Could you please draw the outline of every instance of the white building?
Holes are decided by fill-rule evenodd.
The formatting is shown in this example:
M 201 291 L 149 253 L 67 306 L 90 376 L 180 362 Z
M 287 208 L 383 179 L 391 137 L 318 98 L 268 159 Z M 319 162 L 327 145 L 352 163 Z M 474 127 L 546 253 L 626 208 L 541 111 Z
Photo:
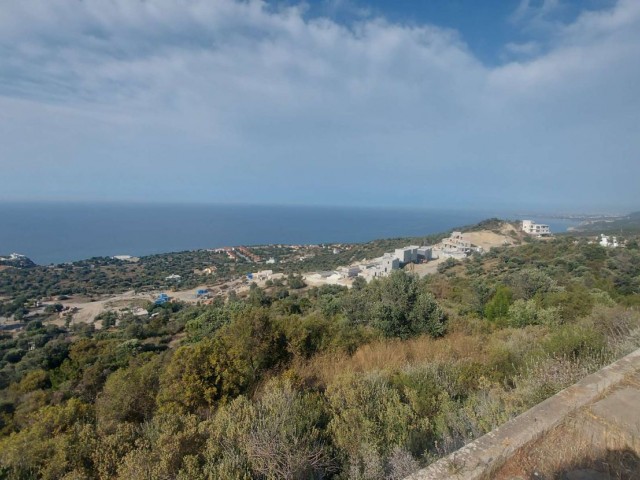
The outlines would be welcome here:
M 116 255 L 111 258 L 113 259 L 122 261 L 135 262 L 139 261 L 139 259 L 140 258 L 129 255 Z
M 343 278 L 350 278 L 358 276 L 361 270 L 359 266 L 355 265 L 357 266 L 340 267 L 336 270 L 342 275 Z
M 400 261 L 394 254 L 386 253 L 382 256 L 371 260 L 358 266 L 359 270 L 358 276 L 365 278 L 368 281 L 374 278 L 381 277 L 385 277 L 391 274 L 391 272 L 400 268 Z
M 461 260 L 465 259 L 468 255 L 468 254 L 462 251 L 448 250 L 439 250 L 435 253 L 437 253 L 437 257 L 435 258 L 452 258 L 457 260 Z
M 389 253 L 385 253 L 380 259 L 378 263 L 379 267 L 378 268 L 380 275 L 377 276 L 386 276 L 390 274 L 394 270 L 400 268 L 400 260 L 396 257 Z
M 615 248 L 619 246 L 617 239 L 618 238 L 614 236 L 610 237 L 603 234 L 601 234 L 601 239 L 599 243 L 601 246 Z
M 551 234 L 549 225 L 537 224 L 530 220 L 522 220 L 522 231 L 530 235 L 541 236 L 551 235 Z
M 472 249 L 472 243 L 466 239 L 463 233 L 458 231 L 454 231 L 449 238 L 445 239 L 441 242 L 441 249 L 444 251 L 467 254 L 471 253 Z
M 266 280 L 270 279 L 273 275 L 273 270 L 263 270 L 252 274 L 253 278 L 253 279 L 260 280 Z
M 394 257 L 398 259 L 400 263 L 404 264 L 409 263 L 416 262 L 418 254 L 418 246 L 408 246 L 403 248 L 395 249 Z
M 428 261 L 433 259 L 433 247 L 431 246 L 423 246 L 418 248 L 417 253 L 418 260 L 426 260 Z

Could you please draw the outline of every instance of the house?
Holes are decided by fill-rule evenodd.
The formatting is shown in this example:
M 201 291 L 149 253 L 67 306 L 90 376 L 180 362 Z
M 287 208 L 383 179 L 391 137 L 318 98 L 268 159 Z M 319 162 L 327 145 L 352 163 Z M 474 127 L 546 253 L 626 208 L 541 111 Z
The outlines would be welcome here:
M 401 264 L 405 264 L 415 262 L 417 261 L 417 256 L 418 246 L 408 246 L 403 248 L 395 249 L 394 256 L 398 259 Z
M 472 252 L 472 246 L 471 242 L 466 239 L 463 233 L 458 231 L 453 231 L 449 238 L 445 239 L 441 243 L 441 249 L 445 251 L 468 254 Z
M 359 266 L 355 265 L 357 266 L 339 267 L 337 271 L 341 274 L 343 278 L 350 278 L 358 276 L 361 270 Z
M 135 262 L 139 262 L 139 257 L 135 257 L 130 255 L 116 255 L 110 258 L 121 261 Z
M 422 246 L 417 249 L 417 257 L 419 261 L 424 260 L 428 261 L 433 259 L 433 247 L 431 246 Z
M 522 231 L 530 235 L 541 236 L 547 236 L 551 234 L 549 225 L 537 224 L 530 220 L 522 220 Z
M 255 273 L 251 274 L 253 276 L 249 279 L 266 280 L 270 279 L 273 274 L 273 270 L 263 270 Z
M 601 239 L 599 243 L 601 246 L 606 247 L 615 248 L 619 246 L 617 239 L 618 238 L 614 236 L 610 237 L 603 234 L 601 234 Z

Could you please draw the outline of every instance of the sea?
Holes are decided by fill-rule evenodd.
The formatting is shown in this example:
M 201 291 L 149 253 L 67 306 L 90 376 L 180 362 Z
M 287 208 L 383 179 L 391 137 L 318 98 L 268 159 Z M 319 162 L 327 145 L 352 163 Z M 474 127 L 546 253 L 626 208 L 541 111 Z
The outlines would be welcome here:
M 68 262 L 99 256 L 130 255 L 137 256 L 227 246 L 277 244 L 305 244 L 363 242 L 381 238 L 416 237 L 442 232 L 493 217 L 508 219 L 523 218 L 508 212 L 425 209 L 242 205 L 224 205 L 68 203 L 0 203 L 0 254 L 18 253 L 26 255 L 37 264 L 44 265 Z M 533 221 L 549 224 L 553 232 L 562 232 L 579 222 L 566 219 L 538 217 Z

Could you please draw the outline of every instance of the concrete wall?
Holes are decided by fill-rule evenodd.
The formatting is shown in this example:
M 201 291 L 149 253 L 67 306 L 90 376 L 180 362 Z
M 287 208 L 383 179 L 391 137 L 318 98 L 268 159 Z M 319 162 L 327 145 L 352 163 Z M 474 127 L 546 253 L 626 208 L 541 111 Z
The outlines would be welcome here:
M 562 423 L 569 415 L 586 406 L 593 405 L 619 385 L 640 372 L 640 349 L 632 353 L 551 397 L 519 416 L 450 455 L 411 475 L 405 480 L 483 480 L 489 478 L 520 449 L 525 448 Z M 630 408 L 635 412 L 640 412 L 640 397 Z

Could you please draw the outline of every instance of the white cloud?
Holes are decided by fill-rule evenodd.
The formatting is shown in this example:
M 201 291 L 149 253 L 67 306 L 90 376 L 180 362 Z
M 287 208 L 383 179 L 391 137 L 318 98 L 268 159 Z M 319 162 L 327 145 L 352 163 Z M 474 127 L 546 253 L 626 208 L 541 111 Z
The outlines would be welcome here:
M 504 47 L 505 51 L 511 56 L 520 57 L 529 57 L 535 55 L 539 53 L 541 49 L 540 43 L 533 41 L 529 41 L 520 43 L 514 42 L 507 43 Z
M 597 172 L 605 155 L 614 181 L 630 186 L 629 172 L 640 174 L 634 155 L 640 150 L 638 123 L 628 124 L 640 107 L 637 90 L 640 19 L 638 1 L 622 0 L 610 11 L 585 13 L 567 27 L 556 27 L 552 45 L 542 54 L 534 43 L 509 44 L 505 49 L 525 55 L 498 67 L 486 67 L 471 53 L 457 32 L 429 25 L 410 27 L 368 17 L 347 26 L 326 18 L 307 18 L 303 7 L 276 9 L 260 1 L 88 0 L 27 0 L 8 3 L 0 10 L 0 132 L 0 162 L 13 165 L 13 176 L 22 178 L 5 189 L 5 196 L 19 196 L 25 189 L 24 171 L 29 171 L 29 187 L 47 193 L 52 177 L 66 183 L 71 195 L 153 198 L 165 189 L 175 195 L 175 182 L 184 182 L 183 194 L 192 199 L 340 203 L 385 203 L 385 198 L 424 204 L 446 198 L 466 202 L 503 195 L 529 202 L 543 194 L 558 201 L 563 186 L 569 199 L 593 199 L 574 184 L 593 187 L 602 181 Z M 537 188 L 528 191 L 518 184 L 521 172 L 527 172 Z M 166 171 L 172 171 L 173 187 L 163 186 Z M 558 2 L 545 1 L 541 8 L 551 12 Z M 525 0 L 521 5 L 525 13 L 532 7 Z M 98 174 L 103 181 L 91 183 Z
M 546 26 L 552 16 L 562 10 L 563 6 L 560 0 L 541 0 L 537 2 L 529 0 L 521 0 L 517 7 L 508 19 L 515 24 L 528 24 L 529 27 L 538 28 Z

